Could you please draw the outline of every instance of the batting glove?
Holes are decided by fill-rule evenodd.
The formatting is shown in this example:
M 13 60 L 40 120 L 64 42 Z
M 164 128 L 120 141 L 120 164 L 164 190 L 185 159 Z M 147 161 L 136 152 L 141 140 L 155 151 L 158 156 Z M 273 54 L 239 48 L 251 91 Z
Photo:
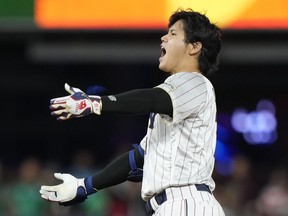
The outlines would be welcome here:
M 79 179 L 76 178 L 70 174 L 66 174 L 56 173 L 53 175 L 58 179 L 64 181 L 61 184 L 53 186 L 42 186 L 39 192 L 40 192 L 42 198 L 51 201 L 55 202 L 59 202 L 60 205 L 69 206 L 81 203 L 82 202 L 86 199 L 88 195 L 92 194 L 97 192 L 97 191 L 92 185 L 92 177 L 85 178 Z
M 65 84 L 65 89 L 70 95 L 68 96 L 56 98 L 50 100 L 50 108 L 52 111 L 52 115 L 57 117 L 58 120 L 65 120 L 73 118 L 80 117 L 93 113 L 100 115 L 101 113 L 102 104 L 101 101 L 101 97 L 99 96 L 90 95 L 90 96 L 86 95 L 83 91 L 77 88 L 71 87 L 66 83 Z

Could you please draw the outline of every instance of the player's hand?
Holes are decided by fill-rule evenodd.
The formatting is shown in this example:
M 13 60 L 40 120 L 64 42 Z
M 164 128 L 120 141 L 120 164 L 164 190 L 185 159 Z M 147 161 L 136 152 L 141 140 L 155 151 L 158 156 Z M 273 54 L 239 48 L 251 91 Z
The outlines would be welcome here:
M 68 206 L 77 204 L 83 202 L 87 197 L 89 195 L 98 191 L 92 187 L 92 177 L 79 179 L 76 178 L 70 174 L 66 174 L 56 173 L 53 175 L 58 179 L 64 181 L 61 184 L 52 186 L 42 186 L 40 190 L 40 193 L 42 198 L 50 201 L 59 202 L 60 205 Z
M 65 120 L 73 118 L 80 117 L 93 113 L 100 115 L 102 106 L 101 101 L 101 97 L 92 95 L 90 96 L 86 95 L 83 91 L 77 88 L 71 87 L 66 83 L 65 84 L 65 89 L 70 95 L 68 96 L 56 98 L 50 100 L 50 108 L 52 112 L 51 113 L 52 115 L 57 117 L 58 120 Z

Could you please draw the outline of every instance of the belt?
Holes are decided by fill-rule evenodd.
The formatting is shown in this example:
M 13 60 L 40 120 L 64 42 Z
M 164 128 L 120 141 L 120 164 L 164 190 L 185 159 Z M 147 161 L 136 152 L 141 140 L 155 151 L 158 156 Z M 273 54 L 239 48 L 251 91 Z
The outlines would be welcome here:
M 159 206 L 164 203 L 167 199 L 167 196 L 165 190 L 164 191 L 158 194 L 157 194 L 152 198 L 145 203 L 145 207 L 146 215 L 148 216 L 152 216 L 155 212 L 156 209 L 154 210 L 151 203 L 151 200 L 154 198 L 158 206 Z M 195 189 L 196 187 L 197 191 L 205 191 L 211 194 L 213 194 L 212 193 L 207 185 L 203 184 L 195 184 Z

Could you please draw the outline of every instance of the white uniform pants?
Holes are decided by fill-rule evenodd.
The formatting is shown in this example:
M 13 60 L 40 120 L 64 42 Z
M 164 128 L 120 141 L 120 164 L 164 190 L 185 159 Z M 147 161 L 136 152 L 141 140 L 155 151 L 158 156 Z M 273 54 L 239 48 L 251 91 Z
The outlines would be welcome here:
M 221 206 L 218 202 L 213 195 L 206 191 L 198 191 L 194 185 L 189 185 L 191 186 L 177 187 L 169 188 L 165 190 L 166 192 L 167 200 L 159 206 L 153 201 L 153 197 L 150 202 L 153 203 L 153 207 L 155 210 L 154 216 L 225 216 L 224 212 Z

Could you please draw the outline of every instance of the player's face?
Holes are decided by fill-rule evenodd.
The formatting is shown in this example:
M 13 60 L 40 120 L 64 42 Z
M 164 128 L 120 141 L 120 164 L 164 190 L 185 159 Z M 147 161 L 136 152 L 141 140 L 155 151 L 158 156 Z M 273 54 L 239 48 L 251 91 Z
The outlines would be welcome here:
M 161 55 L 159 59 L 159 68 L 164 71 L 167 72 L 174 73 L 181 72 L 186 70 L 185 66 L 188 59 L 187 55 L 189 56 L 187 49 L 188 49 L 188 45 L 185 42 L 185 34 L 183 28 L 183 24 L 181 20 L 179 20 L 170 27 L 168 33 L 161 38 L 162 43 L 161 44 Z

